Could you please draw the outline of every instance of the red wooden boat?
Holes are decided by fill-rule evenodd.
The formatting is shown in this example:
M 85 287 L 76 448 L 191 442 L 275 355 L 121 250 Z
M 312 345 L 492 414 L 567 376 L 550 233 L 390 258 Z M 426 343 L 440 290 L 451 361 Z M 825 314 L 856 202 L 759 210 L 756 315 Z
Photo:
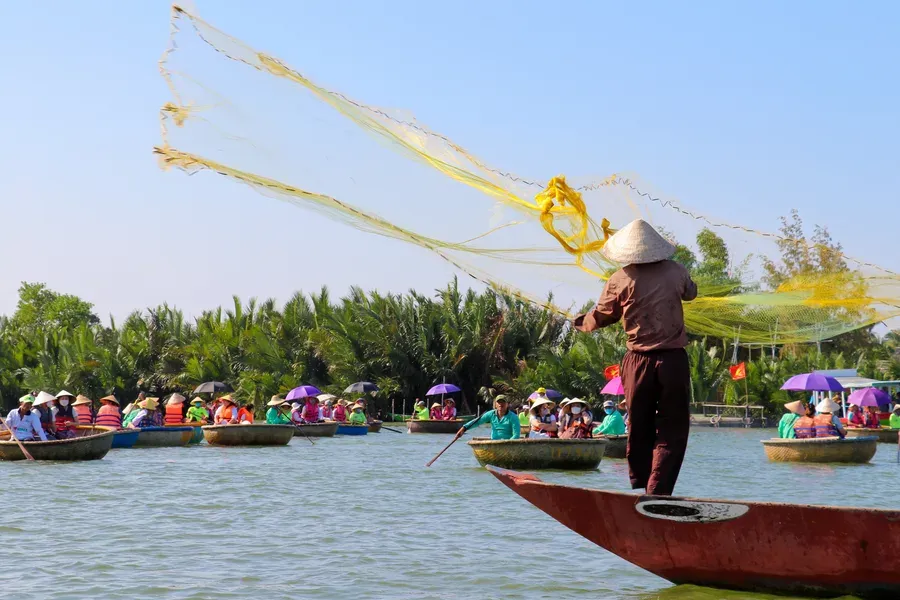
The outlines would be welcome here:
M 582 536 L 631 563 L 676 584 L 689 584 L 745 591 L 827 597 L 850 595 L 876 600 L 900 598 L 900 511 L 646 496 L 548 484 L 531 475 L 487 467 L 500 481 L 531 503 Z

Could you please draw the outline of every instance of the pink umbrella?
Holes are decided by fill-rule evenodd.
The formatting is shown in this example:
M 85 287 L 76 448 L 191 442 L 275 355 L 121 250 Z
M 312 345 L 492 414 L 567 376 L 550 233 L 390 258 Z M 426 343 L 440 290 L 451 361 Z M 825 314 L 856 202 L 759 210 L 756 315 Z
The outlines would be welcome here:
M 872 406 L 875 407 L 890 404 L 890 398 L 888 394 L 881 390 L 872 387 L 858 389 L 851 393 L 848 399 L 848 403 L 864 407 Z
M 612 379 L 605 385 L 601 391 L 601 394 L 620 395 L 624 395 L 625 393 L 621 380 L 621 377 L 617 376 Z

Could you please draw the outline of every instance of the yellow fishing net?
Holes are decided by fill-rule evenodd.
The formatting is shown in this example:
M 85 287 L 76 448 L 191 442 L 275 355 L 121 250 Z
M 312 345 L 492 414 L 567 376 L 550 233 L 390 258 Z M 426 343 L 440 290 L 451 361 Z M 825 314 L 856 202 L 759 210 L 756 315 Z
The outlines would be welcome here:
M 565 314 L 598 295 L 604 279 L 618 267 L 602 256 L 602 246 L 615 229 L 639 217 L 655 224 L 676 240 L 689 245 L 704 227 L 724 239 L 732 256 L 742 260 L 727 282 L 700 282 L 700 297 L 684 307 L 691 333 L 738 339 L 743 343 L 783 344 L 820 340 L 900 315 L 900 277 L 875 265 L 840 255 L 848 269 L 833 273 L 802 273 L 779 283 L 773 290 L 760 284 L 765 258 L 778 256 L 778 243 L 804 243 L 804 251 L 815 252 L 807 243 L 702 216 L 657 192 L 636 176 L 618 173 L 580 183 L 560 175 L 537 178 L 521 177 L 493 167 L 464 148 L 399 111 L 370 106 L 319 85 L 275 57 L 256 50 L 176 5 L 172 11 L 171 40 L 159 66 L 173 98 L 161 108 L 162 144 L 155 151 L 164 167 L 176 167 L 191 173 L 208 170 L 246 184 L 260 192 L 324 214 L 359 229 L 424 247 L 483 283 Z M 570 299 L 569 310 L 554 306 L 551 297 Z

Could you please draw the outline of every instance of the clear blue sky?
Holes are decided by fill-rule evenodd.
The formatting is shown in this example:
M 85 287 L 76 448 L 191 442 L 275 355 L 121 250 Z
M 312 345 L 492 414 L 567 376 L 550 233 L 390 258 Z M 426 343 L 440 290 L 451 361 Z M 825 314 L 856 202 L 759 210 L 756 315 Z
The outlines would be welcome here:
M 900 2 L 567 2 L 385 2 L 200 1 L 199 14 L 221 29 L 288 61 L 319 81 L 373 104 L 404 109 L 499 166 L 527 175 L 636 173 L 703 212 L 771 230 L 780 216 L 796 206 L 808 222 L 826 224 L 848 252 L 900 270 L 896 239 L 900 213 L 900 77 Z M 150 149 L 159 142 L 158 107 L 169 98 L 156 67 L 168 35 L 168 3 L 148 0 L 89 2 L 4 2 L 0 8 L 3 92 L 0 96 L 6 141 L 0 149 L 3 238 L 0 248 L 0 314 L 12 312 L 20 280 L 40 281 L 93 302 L 102 317 L 168 301 L 191 313 L 229 301 L 232 294 L 285 299 L 294 291 L 328 285 L 337 296 L 353 284 L 387 291 L 426 290 L 445 284 L 454 271 L 428 252 L 364 234 L 308 212 L 258 197 L 247 188 L 208 176 L 191 178 L 158 170 Z M 313 228 L 321 240 L 341 240 L 330 260 L 284 243 L 286 232 L 298 227 Z

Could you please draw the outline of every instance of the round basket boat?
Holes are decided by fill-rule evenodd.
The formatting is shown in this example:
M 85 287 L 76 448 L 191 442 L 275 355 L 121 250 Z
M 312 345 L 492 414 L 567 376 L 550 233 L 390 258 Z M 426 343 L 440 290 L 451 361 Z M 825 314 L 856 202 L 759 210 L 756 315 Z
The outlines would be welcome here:
M 140 428 L 140 433 L 133 447 L 135 448 L 158 447 L 177 447 L 189 445 L 193 432 L 193 428 L 188 426 L 163 426 L 161 427 L 150 427 Z
M 352 425 L 345 423 L 339 423 L 336 431 L 336 435 L 351 435 L 356 436 L 368 434 L 368 425 Z
M 873 436 L 877 437 L 879 443 L 885 443 L 898 444 L 898 438 L 900 438 L 900 429 L 880 428 L 876 429 L 860 428 L 847 428 L 847 438 L 855 438 Z
M 380 432 L 383 424 L 383 422 L 379 420 L 376 420 L 368 423 L 368 433 L 376 433 Z
M 36 461 L 81 461 L 102 459 L 109 451 L 112 446 L 115 431 L 111 428 L 91 426 L 77 426 L 75 430 L 77 437 L 62 440 L 21 442 Z M 0 460 L 11 461 L 26 460 L 24 455 L 16 442 L 10 439 L 9 432 L 5 431 L 0 436 Z
M 287 445 L 295 434 L 295 425 L 255 424 L 230 424 L 228 425 L 210 425 L 202 427 L 204 437 L 208 444 L 224 446 L 280 446 Z
M 626 458 L 627 438 L 627 434 L 620 435 L 604 436 L 599 439 L 606 439 L 608 442 L 604 457 L 609 458 L 622 459 Z
M 204 439 L 202 428 L 206 423 L 205 421 L 191 421 L 175 425 L 164 425 L 167 427 L 192 427 L 192 435 L 189 441 L 190 446 L 201 443 Z
M 582 439 L 537 439 L 527 438 L 507 440 L 493 440 L 477 438 L 468 442 L 474 453 L 475 457 L 482 466 L 491 465 L 508 469 L 524 469 L 528 470 L 545 469 L 580 470 L 592 470 L 598 467 L 604 455 L 608 441 L 602 438 Z
M 448 434 L 455 434 L 467 422 L 460 419 L 454 420 L 411 420 L 407 422 L 408 433 Z
M 876 453 L 878 438 L 873 436 L 842 439 L 835 437 L 800 439 L 774 439 L 761 441 L 765 449 L 769 461 L 780 462 L 839 463 L 868 463 Z
M 338 422 L 327 422 L 325 423 L 320 423 L 300 425 L 296 426 L 295 429 L 294 436 L 301 437 L 332 437 L 336 434 L 338 427 Z
M 115 431 L 113 437 L 112 448 L 132 448 L 137 441 L 140 434 L 140 429 L 121 429 Z

